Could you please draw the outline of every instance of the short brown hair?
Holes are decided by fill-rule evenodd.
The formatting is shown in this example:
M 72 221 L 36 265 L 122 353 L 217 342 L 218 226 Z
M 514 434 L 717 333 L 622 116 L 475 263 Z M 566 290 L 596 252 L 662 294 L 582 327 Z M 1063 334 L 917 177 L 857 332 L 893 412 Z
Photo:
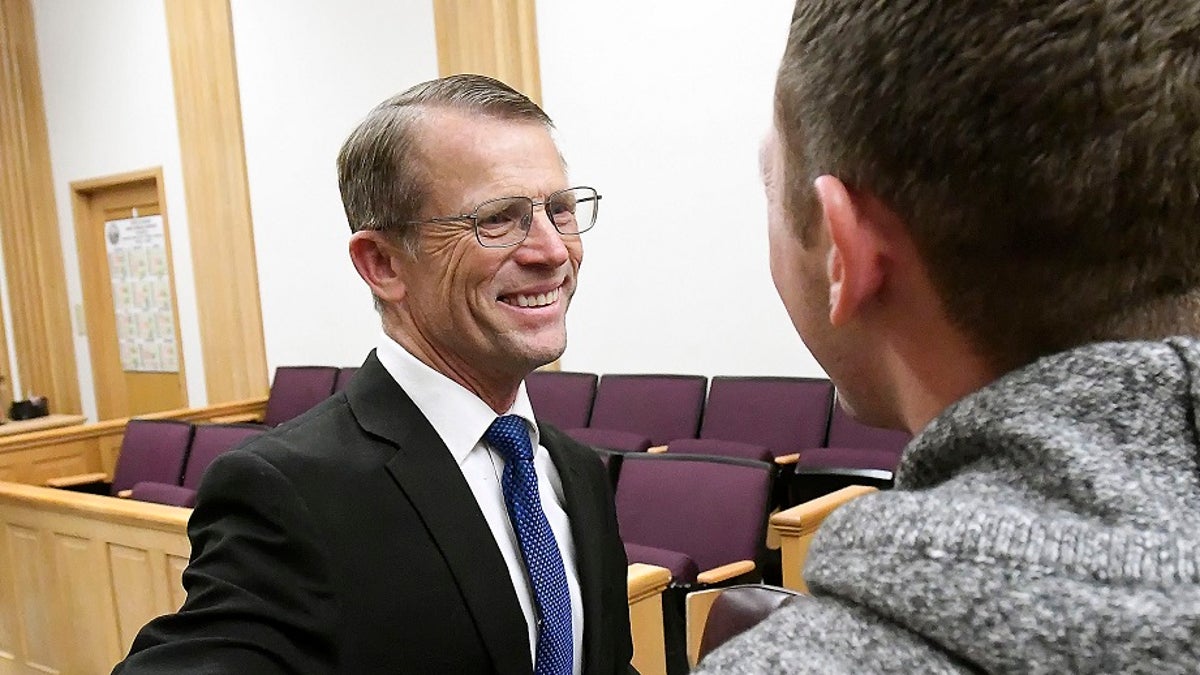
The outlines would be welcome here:
M 798 0 L 776 87 L 776 118 L 785 147 L 788 209 L 796 216 L 811 202 L 811 181 L 829 173 L 887 203 L 907 225 L 949 315 L 998 366 L 1008 369 L 1050 353 L 1100 339 L 1147 338 L 1200 331 L 1200 6 L 1193 0 L 1073 0 L 1024 2 L 913 0 L 878 2 Z
M 534 122 L 553 128 L 553 122 L 540 107 L 526 96 L 500 81 L 483 75 L 459 74 L 421 83 L 386 100 L 374 108 L 349 136 L 338 154 L 337 163 L 339 184 L 345 212 L 351 231 L 387 229 L 398 233 L 410 252 L 415 250 L 414 229 L 404 224 L 416 218 L 427 192 L 423 169 L 415 148 L 421 114 L 428 109 L 445 108 L 498 119 Z

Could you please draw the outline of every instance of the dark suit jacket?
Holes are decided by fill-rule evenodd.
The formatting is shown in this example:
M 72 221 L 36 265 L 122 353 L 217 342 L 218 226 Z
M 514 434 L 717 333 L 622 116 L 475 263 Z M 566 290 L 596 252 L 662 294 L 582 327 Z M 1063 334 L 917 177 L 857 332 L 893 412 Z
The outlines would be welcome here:
M 496 673 L 529 674 L 532 667 L 526 624 L 498 547 L 455 461 L 430 424 L 371 353 L 349 387 L 307 413 L 215 461 L 204 478 L 189 528 L 193 555 L 183 578 L 189 596 L 179 612 L 153 620 L 138 635 L 127 658 L 114 673 Z M 628 673 L 632 650 L 628 618 L 626 560 L 619 538 L 611 492 L 596 454 L 548 426 L 540 427 L 541 438 L 561 476 L 574 542 L 584 610 L 583 665 L 586 674 Z

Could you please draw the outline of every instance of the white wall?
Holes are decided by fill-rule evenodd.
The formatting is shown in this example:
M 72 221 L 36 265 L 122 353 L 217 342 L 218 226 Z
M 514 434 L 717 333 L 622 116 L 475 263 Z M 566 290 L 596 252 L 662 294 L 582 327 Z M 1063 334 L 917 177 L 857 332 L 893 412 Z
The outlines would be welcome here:
M 162 167 L 172 249 L 182 353 L 185 364 L 190 405 L 206 404 L 205 382 L 197 316 L 170 62 L 163 4 L 159 2 L 130 2 L 126 0 L 90 0 L 86 2 L 65 2 L 61 0 L 33 0 L 35 27 L 50 145 L 50 153 L 69 298 L 72 308 L 82 303 L 82 296 L 69 182 L 158 166 Z M 95 420 L 96 407 L 87 341 L 73 309 L 71 319 L 75 329 L 75 348 L 84 414 Z
M 605 196 L 598 228 L 586 236 L 585 272 L 569 319 L 570 341 L 563 368 L 601 372 L 671 372 L 707 374 L 819 374 L 776 298 L 768 272 L 764 198 L 758 181 L 757 148 L 769 123 L 774 72 L 783 47 L 792 0 L 769 0 L 732 6 L 726 3 L 548 0 L 537 4 L 543 103 L 556 122 L 574 180 L 598 187 Z M 412 84 L 436 76 L 436 48 L 431 4 L 426 0 L 301 0 L 285 3 L 232 0 L 233 23 L 268 365 L 316 363 L 355 365 L 375 342 L 379 321 L 346 253 L 348 232 L 336 187 L 335 155 L 346 135 L 374 104 Z M 160 2 L 33 0 L 70 302 L 82 302 L 68 182 L 157 165 L 164 168 L 183 345 L 191 404 L 206 402 L 165 22 Z M 85 413 L 95 413 L 86 338 L 75 337 Z
M 367 112 L 382 100 L 412 85 L 438 76 L 432 5 L 428 0 L 302 0 L 285 3 L 233 0 L 232 9 L 267 359 L 269 366 L 312 364 L 357 365 L 378 340 L 379 322 L 366 287 L 354 271 L 347 252 L 349 233 L 337 188 L 335 159 L 342 142 Z
M 597 228 L 587 234 L 580 288 L 569 317 L 569 346 L 563 361 L 564 369 L 602 372 L 819 375 L 823 374 L 795 334 L 771 283 L 768 265 L 765 201 L 759 180 L 758 147 L 770 122 L 774 76 L 785 42 L 794 0 L 763 0 L 738 4 L 667 0 L 653 2 L 558 0 L 537 3 L 543 103 L 558 127 L 573 182 L 594 185 L 604 194 Z

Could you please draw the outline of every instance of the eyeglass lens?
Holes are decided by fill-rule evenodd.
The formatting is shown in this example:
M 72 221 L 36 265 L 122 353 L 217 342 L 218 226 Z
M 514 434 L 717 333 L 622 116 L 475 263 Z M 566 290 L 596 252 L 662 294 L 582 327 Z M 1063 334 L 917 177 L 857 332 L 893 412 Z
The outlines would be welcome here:
M 508 197 L 490 201 L 480 205 L 475 214 L 478 235 L 481 245 L 492 247 L 510 246 L 521 242 L 525 239 L 532 224 L 534 201 L 527 197 Z M 574 188 L 554 193 L 547 198 L 543 205 L 547 216 L 562 235 L 576 235 L 590 228 L 594 223 L 598 198 L 595 190 L 588 188 Z

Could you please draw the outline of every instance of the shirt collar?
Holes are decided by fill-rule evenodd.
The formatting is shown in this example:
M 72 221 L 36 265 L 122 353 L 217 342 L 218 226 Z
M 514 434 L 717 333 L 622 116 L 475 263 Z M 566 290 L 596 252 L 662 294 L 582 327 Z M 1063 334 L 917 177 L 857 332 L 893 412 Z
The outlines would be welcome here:
M 480 443 L 485 432 L 498 415 L 475 394 L 416 358 L 388 335 L 382 334 L 376 354 L 385 369 L 401 387 L 428 420 L 460 466 L 474 447 Z M 515 401 L 505 414 L 517 415 L 525 419 L 530 430 L 532 446 L 536 449 L 540 444 L 539 433 L 524 381 L 519 387 Z

